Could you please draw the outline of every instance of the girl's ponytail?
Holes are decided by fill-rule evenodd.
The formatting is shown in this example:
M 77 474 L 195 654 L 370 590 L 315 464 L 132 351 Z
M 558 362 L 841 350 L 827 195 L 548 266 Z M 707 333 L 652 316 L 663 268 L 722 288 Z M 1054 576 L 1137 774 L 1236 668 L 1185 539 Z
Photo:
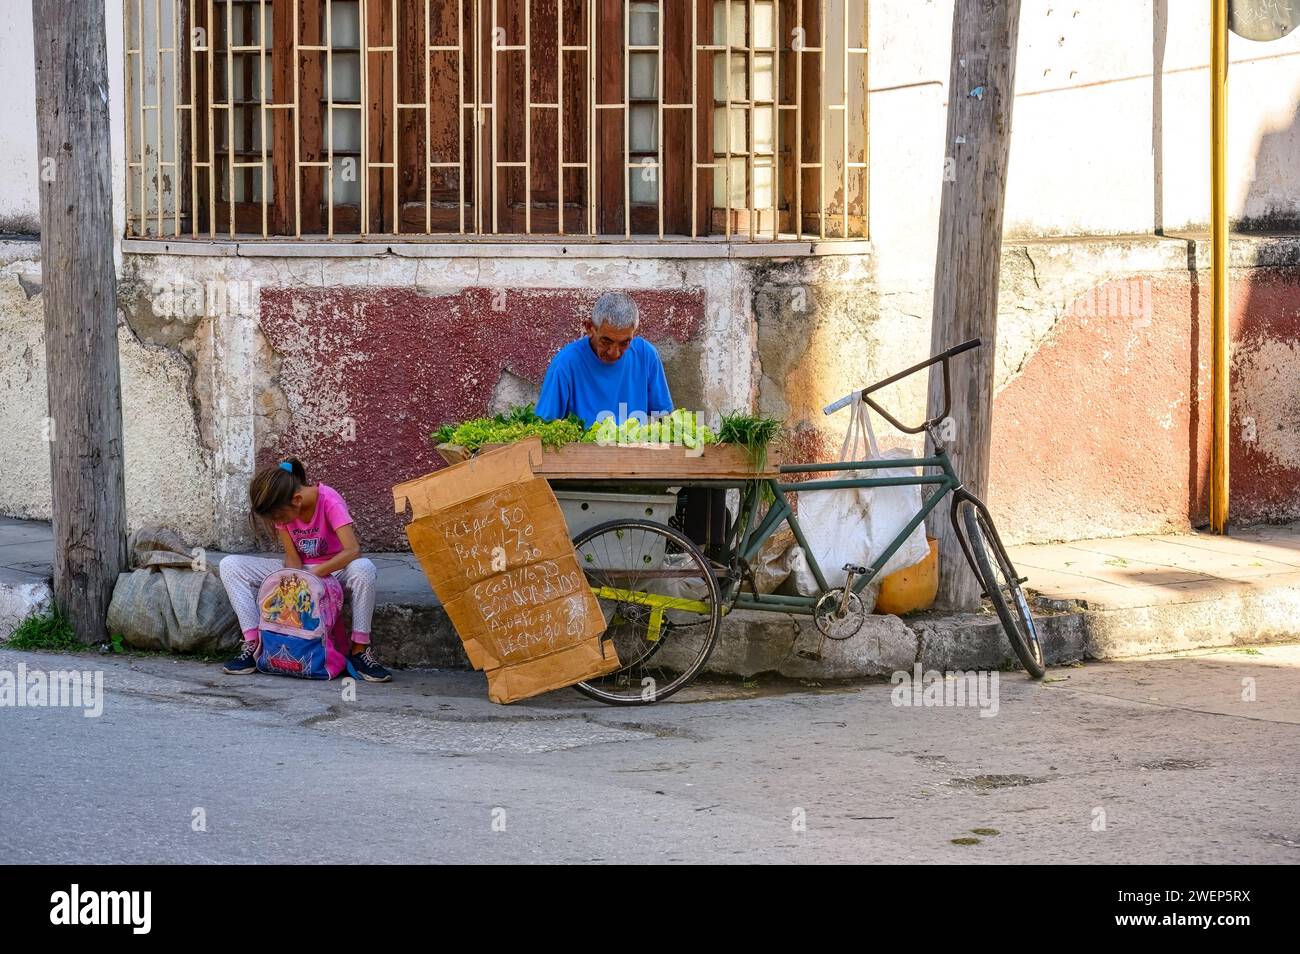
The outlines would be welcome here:
M 301 461 L 295 457 L 288 457 L 275 464 L 262 467 L 258 469 L 249 485 L 249 496 L 251 508 L 250 521 L 255 533 L 264 527 L 266 519 L 282 507 L 291 504 L 293 496 L 308 484 L 305 468 Z
M 281 469 L 291 473 L 299 486 L 307 485 L 308 481 L 304 466 L 298 458 L 294 457 L 286 457 L 277 466 Z

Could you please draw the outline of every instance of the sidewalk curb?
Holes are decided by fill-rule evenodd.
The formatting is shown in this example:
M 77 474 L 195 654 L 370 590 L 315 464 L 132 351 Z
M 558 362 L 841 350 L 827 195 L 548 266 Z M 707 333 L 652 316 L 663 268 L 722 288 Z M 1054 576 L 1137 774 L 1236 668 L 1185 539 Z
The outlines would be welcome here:
M 794 679 L 848 679 L 889 675 L 919 663 L 927 669 L 1005 669 L 1018 665 L 999 622 L 992 613 L 868 617 L 861 631 L 846 641 L 822 641 L 820 662 L 798 657 L 794 650 L 820 641 L 809 618 L 781 612 L 735 611 L 724 618 L 722 632 L 706 672 L 745 677 L 771 672 Z M 1188 650 L 1288 642 L 1300 638 L 1300 587 L 1244 588 L 1205 600 L 1126 608 L 1090 608 L 1082 602 L 1038 600 L 1034 607 L 1048 610 L 1036 618 L 1049 667 L 1082 660 L 1127 658 Z M 376 606 L 375 645 L 380 657 L 390 666 L 469 670 L 464 648 L 442 607 L 435 602 L 401 602 L 389 600 Z M 50 582 L 0 575 L 0 644 L 30 614 L 47 612 L 53 603 Z

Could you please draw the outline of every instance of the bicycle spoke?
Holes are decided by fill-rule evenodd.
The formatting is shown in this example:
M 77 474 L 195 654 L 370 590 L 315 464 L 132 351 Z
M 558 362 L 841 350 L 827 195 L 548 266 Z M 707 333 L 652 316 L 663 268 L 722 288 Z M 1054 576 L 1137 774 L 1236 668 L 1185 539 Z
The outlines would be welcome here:
M 969 499 L 965 504 L 964 518 L 967 539 L 987 596 L 999 618 L 1015 653 L 1031 676 L 1042 677 L 1045 668 L 1043 651 L 1032 615 L 1015 571 L 985 511 Z
M 716 580 L 707 561 L 680 532 L 649 521 L 629 520 L 600 525 L 579 536 L 576 546 L 588 581 L 597 595 L 607 626 L 604 636 L 613 646 L 622 666 L 616 672 L 581 683 L 577 688 L 606 702 L 637 704 L 665 697 L 688 683 L 703 665 L 715 641 L 721 614 Z M 701 607 L 697 610 L 661 601 L 688 601 Z M 646 687 L 654 689 L 650 700 L 642 697 Z

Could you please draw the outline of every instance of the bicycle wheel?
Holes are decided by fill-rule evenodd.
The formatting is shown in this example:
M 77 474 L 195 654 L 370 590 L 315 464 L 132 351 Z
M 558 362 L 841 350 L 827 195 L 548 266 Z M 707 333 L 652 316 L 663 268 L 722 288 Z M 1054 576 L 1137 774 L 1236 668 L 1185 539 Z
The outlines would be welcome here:
M 1017 574 L 984 508 L 975 501 L 963 501 L 963 516 L 972 557 L 988 598 L 993 605 L 1015 653 L 1028 672 L 1037 679 L 1045 675 L 1044 656 L 1033 618 Z
M 648 520 L 626 519 L 606 522 L 584 531 L 573 540 L 580 564 L 601 606 L 607 625 L 602 638 L 612 645 L 622 665 L 617 671 L 576 685 L 577 690 L 594 699 L 614 705 L 643 705 L 663 700 L 690 683 L 702 669 L 716 645 L 722 614 L 720 589 L 711 567 L 697 546 L 680 531 Z

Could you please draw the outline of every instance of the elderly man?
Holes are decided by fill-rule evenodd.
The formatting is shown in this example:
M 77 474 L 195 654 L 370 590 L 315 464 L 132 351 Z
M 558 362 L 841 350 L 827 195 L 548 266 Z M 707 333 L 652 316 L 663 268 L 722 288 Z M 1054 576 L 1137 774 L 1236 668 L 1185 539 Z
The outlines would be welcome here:
M 548 365 L 535 412 L 544 419 L 553 420 L 575 414 L 589 426 L 603 417 L 614 417 L 618 423 L 634 415 L 645 418 L 652 414 L 672 411 L 673 405 L 662 363 L 654 346 L 638 336 L 639 314 L 636 303 L 625 293 L 609 292 L 600 296 L 593 307 L 591 318 L 583 323 L 587 336 L 563 347 Z

